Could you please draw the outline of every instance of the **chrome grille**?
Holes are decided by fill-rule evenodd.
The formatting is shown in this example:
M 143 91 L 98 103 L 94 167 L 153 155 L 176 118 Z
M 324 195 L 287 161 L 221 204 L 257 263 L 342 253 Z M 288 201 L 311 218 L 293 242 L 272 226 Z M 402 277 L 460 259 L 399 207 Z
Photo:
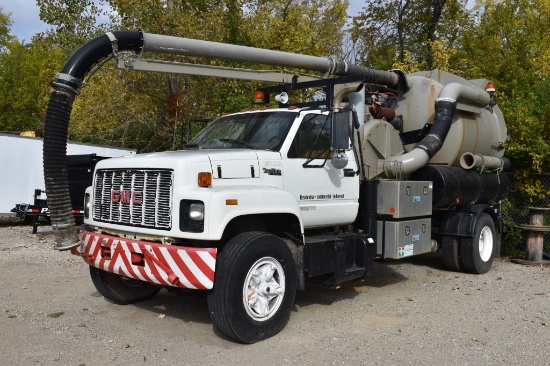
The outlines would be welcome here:
M 132 226 L 153 228 L 167 230 L 171 229 L 171 211 L 173 176 L 173 170 L 143 169 L 105 169 L 97 171 L 94 180 L 93 220 Z

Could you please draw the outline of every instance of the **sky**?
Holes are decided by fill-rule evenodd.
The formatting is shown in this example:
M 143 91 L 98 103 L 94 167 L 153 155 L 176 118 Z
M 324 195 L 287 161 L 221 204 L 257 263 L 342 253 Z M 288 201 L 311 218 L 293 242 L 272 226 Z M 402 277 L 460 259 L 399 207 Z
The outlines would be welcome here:
M 17 36 L 20 42 L 30 42 L 32 36 L 38 32 L 42 32 L 48 29 L 48 25 L 42 22 L 39 17 L 39 8 L 36 4 L 36 0 L 0 0 L 0 5 L 3 13 L 11 13 L 11 19 L 13 23 L 11 29 L 11 34 Z
M 39 19 L 39 8 L 36 4 L 36 0 L 0 0 L 0 6 L 3 13 L 11 13 L 11 19 L 13 22 L 11 30 L 11 34 L 16 36 L 20 42 L 29 43 L 33 35 L 37 33 L 46 31 L 50 27 Z M 348 9 L 348 15 L 356 15 L 362 8 L 364 4 L 364 0 L 349 0 L 350 5 Z

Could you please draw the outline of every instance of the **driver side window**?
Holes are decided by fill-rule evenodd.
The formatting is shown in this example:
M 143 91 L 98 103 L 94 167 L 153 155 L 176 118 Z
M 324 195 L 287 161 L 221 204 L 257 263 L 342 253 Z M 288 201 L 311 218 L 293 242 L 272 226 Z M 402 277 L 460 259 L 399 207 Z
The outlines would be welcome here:
M 295 136 L 288 154 L 288 158 L 320 158 L 322 159 L 330 157 L 331 137 L 331 124 L 329 115 L 310 114 L 305 117 L 302 122 L 296 135 Z

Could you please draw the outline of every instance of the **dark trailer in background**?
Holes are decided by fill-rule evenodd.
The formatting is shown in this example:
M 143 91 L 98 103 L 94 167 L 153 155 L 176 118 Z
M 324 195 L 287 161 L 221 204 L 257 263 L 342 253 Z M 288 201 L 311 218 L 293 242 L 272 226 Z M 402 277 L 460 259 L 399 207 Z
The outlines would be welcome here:
M 69 192 L 76 223 L 81 225 L 84 213 L 84 196 L 86 188 L 92 185 L 94 168 L 98 161 L 109 158 L 110 157 L 99 156 L 95 154 L 81 154 L 79 155 L 68 155 L 67 159 L 69 188 Z M 49 219 L 49 212 L 47 204 L 47 199 L 44 189 L 38 188 L 34 190 L 34 200 L 33 204 L 23 203 L 16 204 L 12 211 L 20 218 L 24 221 L 33 225 L 33 233 L 37 233 L 37 228 L 39 224 L 39 218 L 42 217 Z

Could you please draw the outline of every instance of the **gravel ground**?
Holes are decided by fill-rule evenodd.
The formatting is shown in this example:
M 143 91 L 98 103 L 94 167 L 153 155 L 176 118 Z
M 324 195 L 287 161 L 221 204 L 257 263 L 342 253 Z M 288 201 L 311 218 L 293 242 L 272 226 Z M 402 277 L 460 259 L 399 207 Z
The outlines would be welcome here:
M 231 342 L 213 328 L 209 317 L 204 293 L 190 293 L 179 297 L 163 289 L 154 299 L 135 305 L 121 306 L 109 303 L 98 294 L 91 282 L 86 264 L 75 256 L 53 250 L 53 233 L 50 227 L 40 226 L 37 235 L 31 234 L 31 227 L 22 225 L 12 219 L 0 218 L 0 328 L 4 335 L 0 339 L 1 365 L 120 365 L 124 364 L 167 365 L 413 365 L 548 365 L 550 355 L 550 268 L 542 265 L 524 266 L 498 258 L 489 274 L 477 275 L 445 272 L 439 253 L 424 255 L 405 260 L 375 263 L 375 272 L 366 282 L 342 287 L 336 290 L 313 285 L 298 293 L 289 324 L 275 337 L 253 345 L 243 345 Z

